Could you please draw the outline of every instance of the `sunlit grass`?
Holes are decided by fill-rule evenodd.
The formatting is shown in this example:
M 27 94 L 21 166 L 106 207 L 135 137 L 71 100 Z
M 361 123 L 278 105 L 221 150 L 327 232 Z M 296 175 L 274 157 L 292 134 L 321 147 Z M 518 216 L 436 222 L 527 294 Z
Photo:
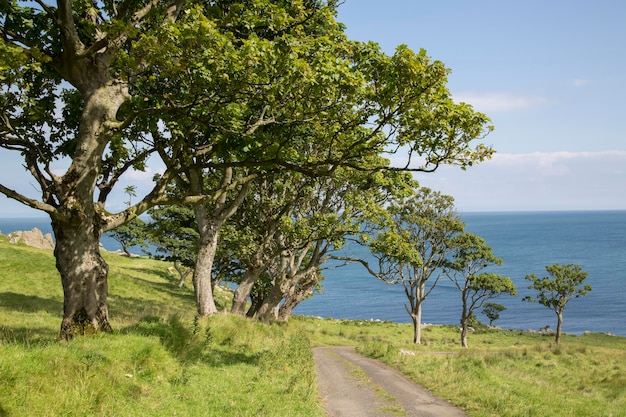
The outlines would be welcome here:
M 555 346 L 553 336 L 515 331 L 486 331 L 473 333 L 470 338 L 470 349 L 460 348 L 458 328 L 451 326 L 430 326 L 423 330 L 423 345 L 417 346 L 411 343 L 412 325 L 363 321 L 326 320 L 301 317 L 295 320 L 306 329 L 315 344 L 354 344 L 361 353 L 383 360 L 435 393 L 462 407 L 472 416 L 626 416 L 626 339 L 602 334 L 589 334 L 580 336 L 564 335 L 561 344 Z
M 56 341 L 62 314 L 62 291 L 52 252 L 7 244 L 0 235 L 0 368 L 0 416 L 260 416 L 324 416 L 317 394 L 311 349 L 307 338 L 294 327 L 262 324 L 239 317 L 220 315 L 195 321 L 194 297 L 191 288 L 176 288 L 174 277 L 167 272 L 167 264 L 143 258 L 128 258 L 113 254 L 104 255 L 110 266 L 109 283 L 109 306 L 114 333 L 80 338 L 61 344 Z M 230 295 L 219 292 L 217 307 L 224 310 Z

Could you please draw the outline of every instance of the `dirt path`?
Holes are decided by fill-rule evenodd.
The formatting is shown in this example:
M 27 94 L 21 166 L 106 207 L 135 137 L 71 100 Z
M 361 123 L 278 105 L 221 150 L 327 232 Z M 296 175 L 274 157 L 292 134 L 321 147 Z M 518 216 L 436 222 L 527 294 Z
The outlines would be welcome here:
M 379 362 L 359 355 L 353 347 L 322 347 L 313 349 L 319 388 L 327 413 L 331 417 L 381 417 L 385 416 L 430 417 L 468 417 L 464 412 L 432 394 L 424 388 L 416 384 L 398 372 Z

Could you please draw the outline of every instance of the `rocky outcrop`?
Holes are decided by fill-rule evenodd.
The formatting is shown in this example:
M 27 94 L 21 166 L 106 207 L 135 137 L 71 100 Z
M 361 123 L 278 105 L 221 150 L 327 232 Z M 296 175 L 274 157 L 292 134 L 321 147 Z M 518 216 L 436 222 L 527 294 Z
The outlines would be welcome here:
M 38 228 L 34 228 L 29 231 L 17 231 L 10 233 L 7 235 L 9 242 L 13 244 L 22 243 L 26 244 L 26 245 L 42 249 L 54 249 L 55 245 L 51 233 L 44 234 Z

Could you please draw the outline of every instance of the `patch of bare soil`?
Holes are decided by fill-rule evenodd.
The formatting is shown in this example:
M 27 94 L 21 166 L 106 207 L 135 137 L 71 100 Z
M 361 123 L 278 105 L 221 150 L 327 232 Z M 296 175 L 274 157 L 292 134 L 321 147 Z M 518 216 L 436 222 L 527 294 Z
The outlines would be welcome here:
M 378 361 L 359 355 L 353 347 L 322 347 L 313 349 L 319 389 L 328 415 L 332 417 L 386 417 L 390 416 L 425 417 L 468 417 L 463 411 L 440 398 L 435 396 L 397 371 Z

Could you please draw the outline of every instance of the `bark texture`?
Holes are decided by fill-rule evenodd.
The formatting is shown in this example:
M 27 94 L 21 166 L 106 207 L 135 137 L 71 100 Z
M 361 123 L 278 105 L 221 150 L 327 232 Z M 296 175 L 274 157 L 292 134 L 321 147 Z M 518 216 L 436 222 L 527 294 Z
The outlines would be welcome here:
M 196 205 L 194 208 L 199 228 L 201 241 L 199 247 L 193 277 L 193 281 L 198 315 L 201 317 L 217 313 L 217 308 L 215 304 L 213 293 L 212 274 L 212 269 L 218 242 L 219 229 L 219 225 L 210 219 L 206 207 L 202 205 Z
M 242 316 L 246 315 L 246 304 L 255 283 L 263 270 L 259 268 L 248 268 L 245 272 L 242 280 L 233 294 L 233 301 L 230 313 Z
M 111 332 L 107 301 L 108 293 L 108 266 L 99 251 L 99 231 L 95 229 L 92 223 L 76 220 L 69 223 L 52 222 L 57 242 L 55 249 L 56 266 L 61 275 L 64 297 L 64 309 L 59 338 L 63 340 L 68 340 L 76 336 L 100 331 Z
M 94 203 L 94 192 L 101 167 L 101 158 L 108 142 L 110 133 L 105 124 L 115 119 L 117 111 L 127 97 L 124 89 L 112 82 L 103 85 L 95 81 L 84 96 L 85 103 L 79 130 L 77 144 L 71 164 L 64 176 L 55 185 L 55 194 L 59 204 L 55 213 L 51 215 L 52 225 L 56 240 L 55 250 L 56 266 L 61 276 L 64 294 L 64 312 L 59 337 L 63 340 L 68 340 L 79 334 L 101 331 L 111 332 L 107 302 L 108 290 L 108 266 L 100 254 L 99 244 L 105 223 L 104 212 L 98 203 Z
M 557 326 L 555 339 L 555 343 L 558 344 L 560 343 L 562 330 L 563 317 L 563 313 L 564 312 L 561 311 L 557 312 Z

